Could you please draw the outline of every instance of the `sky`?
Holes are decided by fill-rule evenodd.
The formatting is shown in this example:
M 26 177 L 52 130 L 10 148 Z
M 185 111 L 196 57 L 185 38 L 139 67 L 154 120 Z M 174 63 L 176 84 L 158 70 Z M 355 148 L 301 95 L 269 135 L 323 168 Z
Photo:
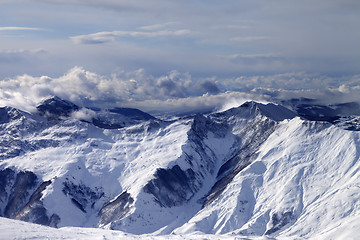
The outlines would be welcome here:
M 148 1 L 124 0 L 0 0 L 0 105 L 11 105 L 31 111 L 40 100 L 50 95 L 55 95 L 82 105 L 137 107 L 150 112 L 181 112 L 204 109 L 209 110 L 221 108 L 225 105 L 237 104 L 246 99 L 269 101 L 293 97 L 304 97 L 321 98 L 325 101 L 358 101 L 360 89 L 360 2 L 356 0 L 306 0 L 302 1 L 286 0 L 210 0 L 206 1 L 192 0 L 154 0 Z

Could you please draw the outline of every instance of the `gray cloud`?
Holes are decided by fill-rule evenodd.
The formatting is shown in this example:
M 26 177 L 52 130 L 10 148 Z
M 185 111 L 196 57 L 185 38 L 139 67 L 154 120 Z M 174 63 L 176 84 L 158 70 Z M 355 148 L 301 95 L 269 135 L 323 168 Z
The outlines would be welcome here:
M 216 85 L 209 80 L 207 80 L 204 88 L 204 82 L 193 80 L 189 74 L 173 71 L 165 75 L 158 77 L 154 77 L 148 74 L 142 69 L 131 72 L 121 72 L 110 77 L 105 77 L 92 72 L 87 71 L 79 67 L 75 67 L 62 76 L 57 78 L 52 78 L 47 76 L 35 77 L 24 75 L 13 78 L 0 81 L 0 87 L 2 94 L 0 98 L 1 105 L 9 105 L 25 109 L 26 110 L 33 109 L 35 105 L 44 98 L 55 95 L 73 102 L 81 106 L 98 105 L 96 106 L 127 105 L 137 102 L 152 100 L 162 100 L 184 98 L 191 96 L 201 95 L 211 91 L 216 91 Z
M 123 71 L 108 77 L 91 72 L 79 67 L 74 67 L 63 76 L 56 78 L 46 76 L 36 77 L 25 75 L 0 81 L 0 105 L 10 105 L 28 111 L 33 111 L 36 105 L 44 98 L 55 95 L 73 102 L 81 106 L 114 107 L 114 106 L 135 107 L 158 114 L 169 113 L 177 113 L 221 110 L 238 105 L 247 100 L 279 102 L 296 97 L 304 97 L 317 99 L 321 102 L 328 104 L 352 101 L 359 101 L 360 87 L 360 75 L 333 78 L 319 75 L 311 75 L 303 73 L 292 73 L 263 76 L 244 76 L 219 80 L 215 77 L 203 79 L 193 78 L 190 74 L 172 71 L 167 74 L 155 77 L 147 73 L 142 69 L 130 72 Z M 80 113 L 85 116 L 91 116 L 91 112 L 84 111 Z
M 220 93 L 220 89 L 218 87 L 215 82 L 208 80 L 206 80 L 201 83 L 201 88 L 204 89 L 205 92 L 209 94 L 213 94 L 212 95 Z

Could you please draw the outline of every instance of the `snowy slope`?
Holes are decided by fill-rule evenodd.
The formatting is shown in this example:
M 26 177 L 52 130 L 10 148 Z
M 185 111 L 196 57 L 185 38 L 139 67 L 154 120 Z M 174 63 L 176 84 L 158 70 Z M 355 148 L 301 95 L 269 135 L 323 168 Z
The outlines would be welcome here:
M 4 239 L 8 240 L 15 239 L 19 240 L 22 239 L 32 239 L 36 240 L 49 239 L 55 240 L 58 239 L 65 240 L 63 239 L 86 240 L 97 240 L 101 239 L 114 240 L 122 239 L 133 240 L 206 240 L 217 240 L 221 239 L 226 240 L 267 240 L 267 237 L 242 237 L 231 235 L 216 235 L 196 233 L 183 235 L 174 235 L 176 234 L 159 236 L 151 235 L 135 235 L 119 231 L 99 229 L 100 228 L 88 228 L 66 227 L 56 229 L 49 227 L 39 225 L 16 220 L 12 220 L 0 217 L 0 239 Z
M 307 122 L 297 118 L 282 122 L 281 126 L 263 143 L 251 164 L 241 171 L 227 187 L 221 197 L 203 209 L 185 225 L 175 231 L 177 233 L 184 233 L 198 231 L 209 233 L 226 233 L 231 232 L 248 235 L 260 235 L 267 234 L 276 236 L 280 233 L 289 236 L 311 237 L 315 233 L 327 228 L 329 224 L 340 225 L 345 221 L 358 216 L 360 212 L 359 150 L 359 136 L 358 132 L 345 131 L 325 123 Z
M 278 238 L 316 237 L 326 239 L 330 236 L 338 236 L 355 233 L 360 226 L 352 221 L 359 219 L 360 182 L 359 178 L 360 132 L 348 131 L 326 122 L 302 120 L 293 112 L 279 105 L 250 102 L 224 112 L 192 116 L 170 121 L 158 120 L 140 111 L 128 109 L 96 110 L 82 109 L 71 103 L 56 98 L 43 102 L 38 113 L 31 114 L 7 107 L 0 109 L 0 215 L 8 217 L 55 227 L 96 227 L 119 230 L 133 234 L 170 234 L 190 236 L 194 233 L 209 234 L 232 234 L 254 238 L 265 235 Z M 85 112 L 89 118 L 83 118 Z

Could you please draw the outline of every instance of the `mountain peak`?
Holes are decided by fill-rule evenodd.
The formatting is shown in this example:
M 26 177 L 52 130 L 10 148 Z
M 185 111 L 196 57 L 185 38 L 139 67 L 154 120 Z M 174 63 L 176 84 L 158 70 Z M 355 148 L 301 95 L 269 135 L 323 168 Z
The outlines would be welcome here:
M 233 113 L 233 111 L 238 111 L 245 112 L 250 115 L 259 114 L 263 115 L 275 121 L 281 121 L 285 119 L 291 119 L 297 116 L 298 115 L 294 112 L 283 106 L 271 103 L 264 104 L 253 101 L 247 101 L 238 107 L 232 108 L 225 112 L 231 111 L 229 112 Z
M 42 116 L 46 116 L 51 119 L 58 119 L 64 117 L 69 117 L 72 112 L 77 111 L 80 109 L 78 106 L 71 102 L 60 98 L 56 96 L 53 96 L 45 100 L 36 107 L 38 111 L 38 113 Z
M 264 104 L 255 102 L 252 102 L 255 107 L 264 115 L 271 119 L 272 119 L 276 121 L 281 121 L 285 119 L 291 119 L 297 116 L 298 115 L 294 112 L 283 106 L 271 103 Z

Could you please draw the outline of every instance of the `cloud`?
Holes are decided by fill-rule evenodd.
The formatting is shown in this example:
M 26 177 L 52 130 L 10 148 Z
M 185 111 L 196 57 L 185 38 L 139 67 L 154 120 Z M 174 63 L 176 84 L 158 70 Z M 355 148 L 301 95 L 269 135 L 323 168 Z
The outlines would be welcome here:
M 248 42 L 261 41 L 270 40 L 271 38 L 272 37 L 264 36 L 244 36 L 240 37 L 233 37 L 229 39 L 232 42 Z
M 46 50 L 42 49 L 43 48 L 39 48 L 37 49 L 29 49 L 31 50 L 23 49 L 5 49 L 0 51 L 0 55 L 28 55 L 41 54 L 46 53 Z
M 41 55 L 46 53 L 46 51 L 45 50 L 40 48 L 41 49 L 33 49 L 29 50 L 21 49 L 10 49 L 0 50 L 0 62 L 8 64 L 12 62 L 17 62 L 21 61 L 25 59 L 30 59 Z
M 169 99 L 162 101 L 154 99 L 155 100 L 149 100 L 133 103 L 132 107 L 135 107 L 146 110 L 156 115 L 163 116 L 163 115 L 168 116 L 189 114 L 202 113 L 225 110 L 234 107 L 241 105 L 244 102 L 248 100 L 254 100 L 264 102 L 261 96 L 256 96 L 248 93 L 242 92 L 226 92 L 214 95 L 210 95 L 206 94 L 199 96 L 195 96 L 183 98 L 175 99 Z
M 92 34 L 84 35 L 80 35 L 71 37 L 71 39 L 74 43 L 79 44 L 101 44 L 109 42 L 113 42 L 117 36 L 118 35 L 114 32 L 101 32 Z
M 210 29 L 219 30 L 233 30 L 231 31 L 236 30 L 240 30 L 253 28 L 247 23 L 249 22 L 245 22 L 242 24 L 236 25 L 232 24 L 220 25 L 215 25 L 211 27 L 210 28 Z
M 0 89 L 2 94 L 0 97 L 0 105 L 8 105 L 29 111 L 33 109 L 42 99 L 55 95 L 61 98 L 69 100 L 81 106 L 95 106 L 106 107 L 122 105 L 130 105 L 139 102 L 151 100 L 155 100 L 164 101 L 170 99 L 186 98 L 190 96 L 196 96 L 208 93 L 215 93 L 219 92 L 214 82 L 210 79 L 203 81 L 193 80 L 189 73 L 180 73 L 177 71 L 172 71 L 167 74 L 157 77 L 148 74 L 142 69 L 131 72 L 121 72 L 110 77 L 105 77 L 95 73 L 87 71 L 80 67 L 74 67 L 63 76 L 56 78 L 52 78 L 47 76 L 35 77 L 24 75 L 13 78 L 0 81 Z
M 19 27 L 13 26 L 9 26 L 7 27 L 0 27 L 0 31 L 43 31 L 45 30 L 40 28 L 26 27 Z
M 162 9 L 160 10 L 166 9 L 174 5 L 174 4 L 169 1 L 161 0 L 146 1 L 130 0 L 104 0 L 100 1 L 96 0 L 36 0 L 37 2 L 41 2 L 61 5 L 80 6 L 90 7 L 97 8 L 103 8 L 109 10 L 121 12 L 128 11 L 135 12 L 144 11 L 155 10 Z
M 150 25 L 139 27 L 140 30 L 151 31 L 162 29 L 172 26 L 179 24 L 178 22 L 165 22 L 167 23 L 156 24 Z
M 219 58 L 225 61 L 230 65 L 230 64 L 242 69 L 245 71 L 256 73 L 260 69 L 267 69 L 268 73 L 273 71 L 276 72 L 286 68 L 286 66 L 291 64 L 291 60 L 282 55 L 278 53 L 258 53 L 256 54 L 236 54 L 223 56 L 219 56 Z
M 215 82 L 208 80 L 206 80 L 201 83 L 201 88 L 205 90 L 204 91 L 208 94 L 212 94 L 212 95 L 220 93 L 220 89 L 218 87 Z
M 231 78 L 227 78 L 226 80 L 221 82 L 222 87 L 227 89 L 250 90 L 259 88 L 270 89 L 305 90 L 313 89 L 314 90 L 330 88 L 338 85 L 340 82 L 347 81 L 347 78 L 330 77 L 325 75 L 311 74 L 306 73 L 302 72 L 296 72 L 292 73 L 272 74 L 264 75 L 260 75 L 240 76 Z
M 264 54 L 235 54 L 228 56 L 223 57 L 231 60 L 248 59 L 263 59 L 276 58 L 280 58 L 281 56 L 280 54 L 274 53 L 268 53 Z
M 87 108 L 81 108 L 80 110 L 73 112 L 72 112 L 71 116 L 76 119 L 83 120 L 90 122 L 92 121 L 92 119 L 96 116 L 96 112 Z
M 246 65 L 250 65 L 255 66 L 259 64 L 270 64 L 276 62 L 282 63 L 286 60 L 285 57 L 280 54 L 276 53 L 267 53 L 263 54 L 235 54 L 227 56 L 222 56 L 222 58 L 231 62 L 234 63 Z
M 187 36 L 192 34 L 191 30 L 185 29 L 181 29 L 179 30 L 173 30 L 175 31 L 167 30 L 153 31 L 149 32 L 141 31 L 121 31 L 101 32 L 84 35 L 80 35 L 71 37 L 73 42 L 79 44 L 100 44 L 114 41 L 118 38 L 125 37 L 144 38 L 167 37 L 172 37 Z
M 166 113 L 171 114 L 202 112 L 227 109 L 239 105 L 247 100 L 254 100 L 262 102 L 271 102 L 280 103 L 284 100 L 303 97 L 317 99 L 319 103 L 329 104 L 353 101 L 359 101 L 360 89 L 360 75 L 337 77 L 331 77 L 319 75 L 302 73 L 290 73 L 260 76 L 262 75 L 242 76 L 231 78 L 195 78 L 188 73 L 173 71 L 157 76 L 150 75 L 143 69 L 132 71 L 122 71 L 107 77 L 85 70 L 80 67 L 74 67 L 62 76 L 55 78 L 47 76 L 35 77 L 28 75 L 24 75 L 9 79 L 0 80 L 0 105 L 16 107 L 26 111 L 34 111 L 36 105 L 45 98 L 55 95 L 73 102 L 81 107 L 97 107 L 106 108 L 118 106 L 125 107 L 135 107 L 158 115 Z M 91 118 L 93 112 L 85 110 L 77 112 L 75 117 L 82 119 Z

